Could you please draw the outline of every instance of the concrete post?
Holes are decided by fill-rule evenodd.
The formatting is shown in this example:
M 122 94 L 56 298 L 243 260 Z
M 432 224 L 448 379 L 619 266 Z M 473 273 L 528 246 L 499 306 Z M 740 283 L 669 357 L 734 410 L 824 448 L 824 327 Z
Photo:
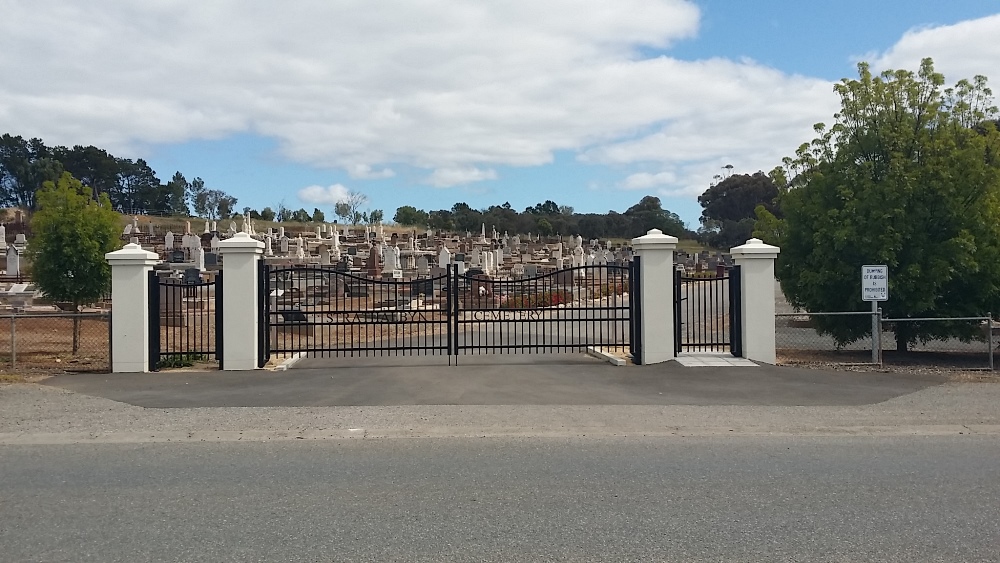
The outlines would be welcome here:
M 741 310 L 743 345 L 743 357 L 756 361 L 771 364 L 776 362 L 775 343 L 775 300 L 774 285 L 775 281 L 774 268 L 775 261 L 780 251 L 778 247 L 766 244 L 759 239 L 752 238 L 743 245 L 730 249 L 735 264 L 741 267 L 742 280 L 741 289 Z
M 157 254 L 143 250 L 139 244 L 127 244 L 121 249 L 104 255 L 111 266 L 112 276 L 112 323 L 111 346 L 112 353 L 111 366 L 113 372 L 148 372 L 149 344 L 148 273 L 159 260 Z
M 222 366 L 225 371 L 242 370 L 252 370 L 257 368 L 259 330 L 258 263 L 263 252 L 264 243 L 254 239 L 246 232 L 238 232 L 233 237 L 219 242 L 219 250 L 223 260 L 222 266 L 223 276 L 223 351 Z
M 673 294 L 674 266 L 673 257 L 678 241 L 676 237 L 665 235 L 658 229 L 652 229 L 645 235 L 631 240 L 635 255 L 640 258 L 641 322 L 641 361 L 643 365 L 665 362 L 674 359 L 674 311 Z

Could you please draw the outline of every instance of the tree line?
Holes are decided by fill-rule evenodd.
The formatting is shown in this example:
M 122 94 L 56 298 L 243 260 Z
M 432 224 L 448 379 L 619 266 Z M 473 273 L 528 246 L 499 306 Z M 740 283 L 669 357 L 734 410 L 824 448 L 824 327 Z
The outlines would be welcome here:
M 428 227 L 437 230 L 479 232 L 483 225 L 488 229 L 495 228 L 499 233 L 553 235 L 579 235 L 586 239 L 632 238 L 646 233 L 649 229 L 657 228 L 666 233 L 681 237 L 693 236 L 677 214 L 663 209 L 660 199 L 654 196 L 647 196 L 621 214 L 612 210 L 605 214 L 593 213 L 575 213 L 571 206 L 561 206 L 550 200 L 531 206 L 520 212 L 507 203 L 477 210 L 465 203 L 456 203 L 449 209 L 426 211 L 410 206 L 399 207 L 392 220 L 401 225 Z
M 189 182 L 179 170 L 166 182 L 161 181 L 145 160 L 116 157 L 105 150 L 94 146 L 49 147 L 39 138 L 27 139 L 7 133 L 0 137 L 0 205 L 7 207 L 21 207 L 33 212 L 38 206 L 37 194 L 45 182 L 57 182 L 65 171 L 89 188 L 95 201 L 105 194 L 113 209 L 121 213 L 134 214 L 196 216 L 214 219 L 231 217 L 236 211 L 237 198 L 217 189 L 210 189 L 199 176 Z

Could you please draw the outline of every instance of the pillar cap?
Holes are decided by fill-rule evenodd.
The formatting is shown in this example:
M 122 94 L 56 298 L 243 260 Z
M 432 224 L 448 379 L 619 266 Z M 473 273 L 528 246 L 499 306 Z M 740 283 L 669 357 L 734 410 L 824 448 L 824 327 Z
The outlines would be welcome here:
M 105 254 L 105 258 L 113 265 L 134 265 L 151 266 L 159 263 L 159 256 L 155 253 L 144 250 L 139 244 L 131 243 L 125 245 L 122 249 Z
M 737 257 L 747 259 L 775 259 L 780 252 L 780 248 L 775 246 L 764 243 L 761 239 L 755 238 L 751 238 L 744 244 L 730 249 L 730 254 L 735 258 Z
M 649 230 L 646 235 L 632 239 L 632 245 L 634 250 L 651 250 L 655 249 L 666 250 L 674 250 L 678 242 L 677 237 L 663 234 L 663 232 L 655 228 Z
M 262 253 L 265 246 L 263 242 L 255 239 L 245 232 L 239 232 L 230 238 L 220 241 L 218 245 L 220 253 L 224 254 L 229 253 L 254 253 L 258 254 Z

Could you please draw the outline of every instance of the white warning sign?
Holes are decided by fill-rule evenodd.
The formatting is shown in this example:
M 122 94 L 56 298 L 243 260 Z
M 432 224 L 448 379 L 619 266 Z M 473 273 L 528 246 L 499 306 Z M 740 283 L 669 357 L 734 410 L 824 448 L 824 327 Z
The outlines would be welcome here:
M 862 268 L 862 277 L 861 281 L 862 293 L 862 299 L 865 301 L 888 301 L 888 267 L 885 265 L 864 265 Z

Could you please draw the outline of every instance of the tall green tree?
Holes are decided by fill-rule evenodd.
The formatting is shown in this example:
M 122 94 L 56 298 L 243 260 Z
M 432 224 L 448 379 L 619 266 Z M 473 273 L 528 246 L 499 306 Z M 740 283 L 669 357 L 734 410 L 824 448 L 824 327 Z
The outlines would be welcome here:
M 421 226 L 427 224 L 428 220 L 428 213 L 412 206 L 400 206 L 397 210 L 393 218 L 394 222 L 400 225 L 409 226 Z
M 761 229 L 775 232 L 782 247 L 777 272 L 784 292 L 792 304 L 812 311 L 865 310 L 860 294 L 860 268 L 866 264 L 886 264 L 889 268 L 889 301 L 881 305 L 890 317 L 972 316 L 998 310 L 1000 299 L 1000 135 L 991 120 L 998 115 L 984 76 L 961 81 L 949 89 L 929 58 L 924 60 L 917 74 L 903 69 L 873 75 L 867 64 L 860 63 L 858 79 L 845 79 L 834 87 L 842 102 L 833 127 L 815 126 L 820 137 L 798 149 L 795 159 L 786 159 L 789 182 L 779 200 L 785 218 L 779 227 L 763 212 Z M 904 350 L 914 342 L 954 335 L 969 338 L 971 329 L 940 323 L 900 323 L 896 331 L 897 349 Z M 820 329 L 834 336 L 842 344 L 870 335 L 869 322 L 838 317 L 820 319 Z
M 31 221 L 33 236 L 28 247 L 28 253 L 32 263 L 32 276 L 42 291 L 53 300 L 72 303 L 74 310 L 78 310 L 81 305 L 98 300 L 110 290 L 111 272 L 105 254 L 118 248 L 121 223 L 120 215 L 114 211 L 107 194 L 101 194 L 95 201 L 92 189 L 65 172 L 56 183 L 46 182 L 38 193 L 38 209 L 33 215 Z M 74 318 L 73 353 L 77 354 L 79 347 L 79 318 Z
M 773 214 L 778 213 L 776 199 L 778 195 L 778 190 L 773 180 L 762 172 L 758 172 L 752 175 L 746 174 L 732 175 L 710 186 L 698 199 L 703 209 L 700 219 L 702 226 L 700 232 L 704 241 L 713 247 L 727 249 L 745 242 L 751 237 L 756 216 L 755 209 L 760 205 Z

